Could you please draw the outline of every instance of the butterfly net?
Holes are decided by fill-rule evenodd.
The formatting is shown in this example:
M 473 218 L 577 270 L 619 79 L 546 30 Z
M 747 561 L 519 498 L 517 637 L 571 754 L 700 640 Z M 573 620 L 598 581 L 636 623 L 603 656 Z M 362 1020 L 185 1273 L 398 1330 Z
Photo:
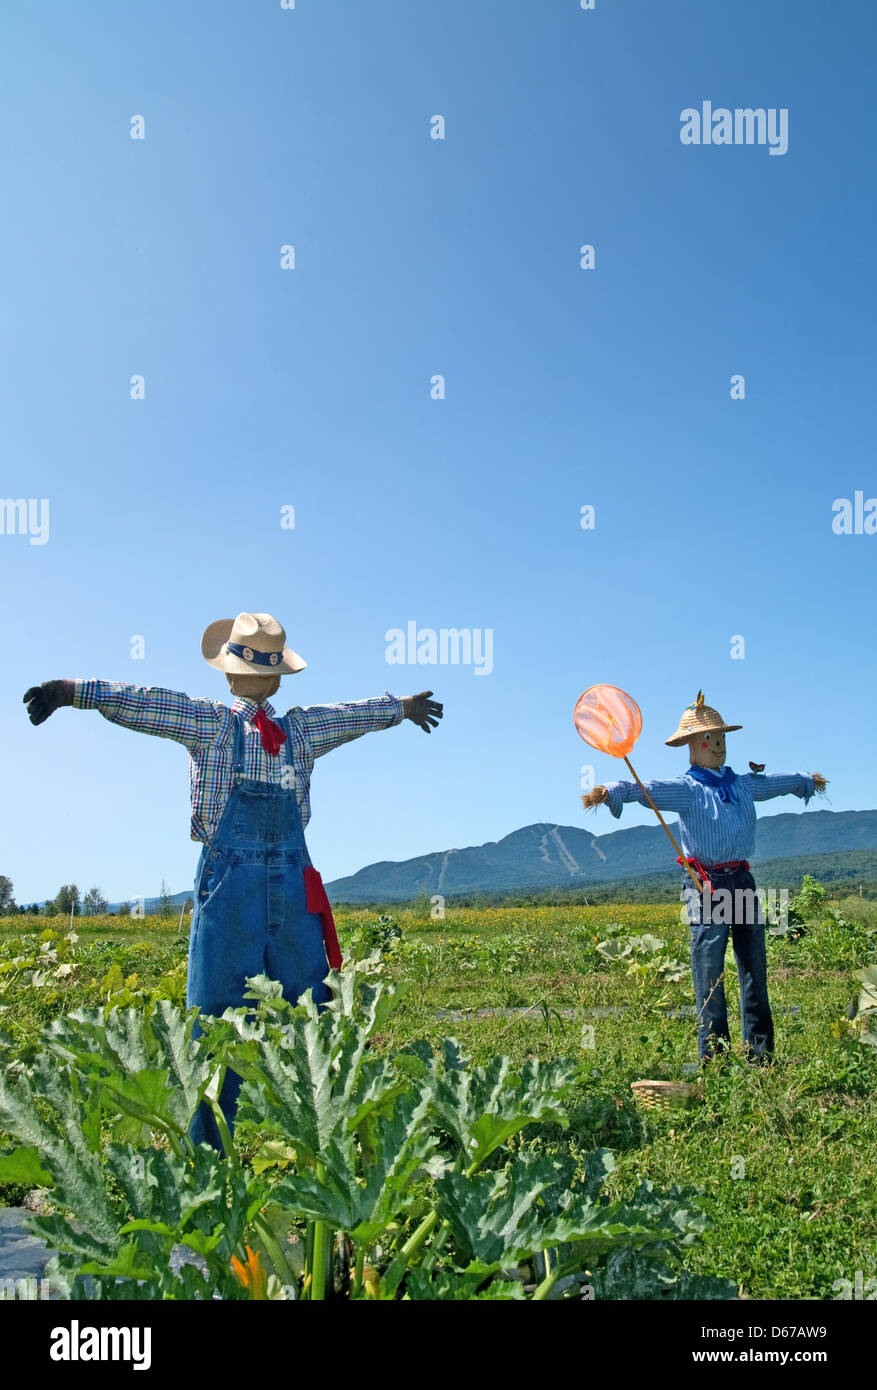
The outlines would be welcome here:
M 577 701 L 574 712 L 574 724 L 581 738 L 591 746 L 614 757 L 624 757 L 630 753 L 642 729 L 642 715 L 635 701 L 619 688 L 608 685 L 596 685 L 585 691 Z

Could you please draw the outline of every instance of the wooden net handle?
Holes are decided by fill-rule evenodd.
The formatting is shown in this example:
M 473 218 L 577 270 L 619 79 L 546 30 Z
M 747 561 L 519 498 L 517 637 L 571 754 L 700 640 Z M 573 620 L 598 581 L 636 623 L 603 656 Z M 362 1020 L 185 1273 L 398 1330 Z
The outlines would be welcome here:
M 630 772 L 658 818 L 673 847 L 699 892 L 704 888 L 701 881 L 685 858 L 680 847 L 677 843 L 657 807 L 630 762 L 629 758 L 625 755 L 624 760 Z

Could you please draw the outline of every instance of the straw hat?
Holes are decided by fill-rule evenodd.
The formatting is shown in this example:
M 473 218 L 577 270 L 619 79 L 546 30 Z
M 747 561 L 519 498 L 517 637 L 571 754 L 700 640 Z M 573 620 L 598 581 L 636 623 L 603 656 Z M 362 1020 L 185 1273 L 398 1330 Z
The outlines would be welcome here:
M 304 669 L 307 663 L 295 652 L 286 646 L 285 630 L 273 616 L 263 613 L 240 613 L 236 618 L 215 621 L 206 628 L 202 637 L 201 646 L 203 657 L 213 668 L 235 675 L 249 674 L 267 677 L 296 673 Z
M 665 741 L 668 746 L 676 747 L 685 744 L 692 736 L 709 731 L 719 731 L 726 732 L 739 730 L 742 725 L 730 725 L 724 722 L 717 710 L 705 704 L 703 693 L 699 691 L 696 701 L 687 707 L 682 715 L 676 732 Z

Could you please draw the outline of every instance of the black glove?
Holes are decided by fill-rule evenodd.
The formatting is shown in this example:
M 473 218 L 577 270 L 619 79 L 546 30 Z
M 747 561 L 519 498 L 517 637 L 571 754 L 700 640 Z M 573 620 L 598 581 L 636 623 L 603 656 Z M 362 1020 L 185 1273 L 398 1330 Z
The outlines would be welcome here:
M 59 706 L 73 706 L 75 685 L 73 680 L 53 680 L 30 688 L 23 697 L 23 702 L 27 705 L 29 718 L 34 725 L 42 724 Z

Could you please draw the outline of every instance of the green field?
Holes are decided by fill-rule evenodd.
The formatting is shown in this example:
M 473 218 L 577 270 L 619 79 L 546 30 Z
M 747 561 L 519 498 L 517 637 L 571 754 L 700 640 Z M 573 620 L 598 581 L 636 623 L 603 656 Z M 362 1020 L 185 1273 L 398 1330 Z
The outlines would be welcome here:
M 743 1296 L 774 1299 L 835 1298 L 835 1281 L 877 1277 L 877 1194 L 873 1178 L 877 1136 L 877 1049 L 863 1045 L 846 1012 L 859 987 L 853 972 L 877 961 L 877 906 L 856 897 L 809 922 L 804 936 L 768 939 L 769 981 L 777 1035 L 776 1066 L 748 1069 L 740 1054 L 735 971 L 730 950 L 726 981 L 735 1051 L 707 1068 L 703 1103 L 675 1113 L 644 1112 L 634 1104 L 629 1084 L 639 1078 L 686 1078 L 696 1057 L 694 1018 L 676 1012 L 693 1008 L 686 930 L 675 904 L 456 909 L 434 922 L 425 907 L 337 913 L 344 955 L 381 950 L 385 977 L 406 984 L 405 996 L 372 1043 L 386 1053 L 418 1039 L 457 1038 L 476 1064 L 503 1052 L 515 1062 L 573 1056 L 580 1066 L 567 1098 L 570 1126 L 530 1126 L 520 1142 L 578 1154 L 607 1146 L 617 1159 L 604 1191 L 627 1198 L 644 1177 L 663 1190 L 677 1184 L 691 1190 L 711 1219 L 710 1229 L 686 1254 L 690 1271 L 731 1279 Z M 0 920 L 0 1028 L 17 1056 L 32 1057 L 42 1024 L 75 1006 L 136 1003 L 155 996 L 184 1000 L 186 939 L 161 919 L 76 919 L 73 947 L 38 937 L 48 927 L 64 936 L 66 921 L 16 917 Z M 245 1155 L 259 1148 L 258 1130 L 241 1124 L 237 1140 Z M 24 1187 L 0 1186 L 0 1204 L 20 1203 Z

